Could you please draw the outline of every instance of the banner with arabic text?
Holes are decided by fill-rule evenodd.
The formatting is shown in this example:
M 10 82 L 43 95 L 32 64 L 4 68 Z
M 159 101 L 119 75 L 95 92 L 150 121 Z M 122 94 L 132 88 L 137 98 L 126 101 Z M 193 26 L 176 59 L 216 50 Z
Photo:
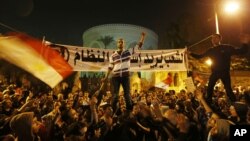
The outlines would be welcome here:
M 131 66 L 130 71 L 187 71 L 187 58 L 185 53 L 187 49 L 183 49 L 179 49 L 159 50 L 140 50 L 134 54 L 131 58 Z M 63 57 L 67 60 L 69 64 L 73 67 L 74 71 L 107 71 L 110 57 L 115 51 L 111 49 L 104 49 L 84 47 L 55 44 L 51 45 L 51 47 L 59 51 Z

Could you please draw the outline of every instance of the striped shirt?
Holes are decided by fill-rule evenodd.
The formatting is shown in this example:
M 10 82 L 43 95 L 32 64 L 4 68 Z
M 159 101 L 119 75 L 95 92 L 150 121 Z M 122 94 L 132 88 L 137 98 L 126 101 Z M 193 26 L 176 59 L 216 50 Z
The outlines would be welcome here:
M 138 44 L 134 47 L 127 50 L 125 50 L 120 53 L 117 51 L 116 51 L 112 54 L 110 58 L 109 69 L 113 70 L 112 71 L 113 78 L 114 77 L 118 77 L 129 76 L 130 62 L 131 56 L 136 53 L 136 51 L 143 45 L 140 43 Z

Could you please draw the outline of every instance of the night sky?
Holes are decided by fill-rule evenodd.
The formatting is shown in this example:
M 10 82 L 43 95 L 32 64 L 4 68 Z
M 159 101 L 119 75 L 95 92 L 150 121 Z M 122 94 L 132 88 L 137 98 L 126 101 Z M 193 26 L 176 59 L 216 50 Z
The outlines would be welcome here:
M 13 28 L 16 30 L 24 32 L 41 39 L 45 36 L 47 40 L 56 43 L 75 45 L 82 46 L 82 33 L 91 27 L 104 24 L 119 23 L 132 24 L 148 28 L 156 32 L 159 36 L 159 40 L 161 45 L 165 43 L 164 39 L 166 35 L 165 31 L 169 29 L 171 23 L 185 23 L 182 25 L 191 25 L 187 28 L 180 28 L 181 36 L 190 44 L 194 43 L 215 32 L 213 12 L 213 5 L 210 0 L 0 0 L 0 22 Z M 4 32 L 7 29 L 2 26 L 1 25 L 0 32 Z M 227 28 L 232 29 L 233 24 Z

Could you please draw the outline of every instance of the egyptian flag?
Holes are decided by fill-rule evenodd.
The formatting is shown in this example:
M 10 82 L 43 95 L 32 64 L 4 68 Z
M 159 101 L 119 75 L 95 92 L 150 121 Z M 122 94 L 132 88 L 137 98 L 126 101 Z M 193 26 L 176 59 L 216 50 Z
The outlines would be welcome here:
M 57 51 L 49 47 L 42 44 L 42 41 L 38 40 L 27 35 L 18 33 L 19 34 L 13 34 L 13 32 L 10 36 L 6 36 L 0 37 L 0 57 L 5 60 L 25 70 L 33 75 L 48 85 L 52 88 L 54 87 L 73 72 L 71 67 Z

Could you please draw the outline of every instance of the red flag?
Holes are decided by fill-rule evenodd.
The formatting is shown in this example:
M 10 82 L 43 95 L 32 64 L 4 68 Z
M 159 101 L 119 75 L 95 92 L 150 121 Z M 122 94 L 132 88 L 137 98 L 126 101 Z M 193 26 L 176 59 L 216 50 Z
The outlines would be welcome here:
M 13 64 L 27 71 L 47 84 L 51 87 L 53 88 L 54 87 L 65 78 L 70 75 L 73 71 L 72 67 L 65 61 L 63 57 L 61 57 L 59 53 L 51 48 L 44 45 L 43 45 L 41 41 L 24 34 L 17 34 L 17 35 L 5 37 L 0 37 L 0 56 L 4 59 Z

